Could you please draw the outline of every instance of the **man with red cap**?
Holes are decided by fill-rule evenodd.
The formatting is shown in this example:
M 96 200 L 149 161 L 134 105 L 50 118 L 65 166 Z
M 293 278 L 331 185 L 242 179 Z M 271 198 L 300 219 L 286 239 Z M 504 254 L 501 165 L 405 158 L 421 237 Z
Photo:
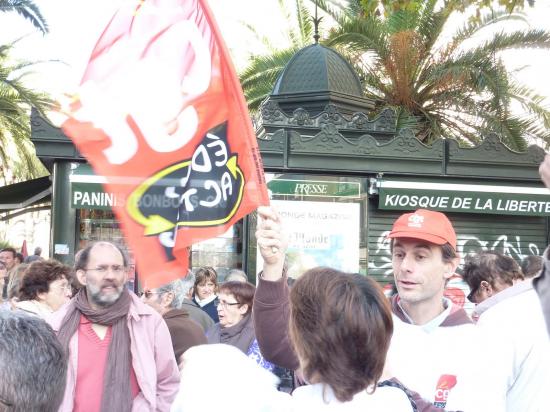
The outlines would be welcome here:
M 472 323 L 465 311 L 443 296 L 446 282 L 454 273 L 459 263 L 459 257 L 456 251 L 456 235 L 451 223 L 443 213 L 423 209 L 419 209 L 413 213 L 405 213 L 396 220 L 388 237 L 391 238 L 392 266 L 398 293 L 392 298 L 392 310 L 395 315 L 405 322 L 421 326 L 427 330 L 441 326 L 453 326 Z
M 448 218 L 442 213 L 421 209 L 401 216 L 396 220 L 390 233 L 393 270 L 398 293 L 392 298 L 391 304 L 394 315 L 394 332 L 386 362 L 386 375 L 395 377 L 423 398 L 421 411 L 433 410 L 496 411 L 504 410 L 504 385 L 501 376 L 492 365 L 487 347 L 491 341 L 474 326 L 463 309 L 455 305 L 444 296 L 445 283 L 455 271 L 460 260 L 456 250 L 456 234 Z M 254 300 L 254 315 L 256 335 L 265 358 L 278 365 L 291 369 L 297 367 L 298 363 L 288 338 L 288 289 L 283 266 L 287 243 L 279 216 L 271 208 L 258 208 L 258 214 L 261 218 L 256 235 L 264 263 Z
M 409 213 L 405 213 L 396 220 L 388 236 L 391 240 L 392 266 L 397 292 L 391 299 L 392 311 L 394 315 L 394 334 L 387 359 L 386 369 L 397 377 L 407 386 L 416 391 L 439 408 L 454 410 L 499 410 L 503 408 L 505 395 L 502 371 L 492 367 L 490 360 L 490 339 L 474 326 L 464 310 L 444 296 L 445 285 L 457 268 L 460 258 L 457 252 L 457 241 L 454 229 L 448 218 L 443 213 L 422 209 Z M 492 386 L 491 391 L 479 389 Z

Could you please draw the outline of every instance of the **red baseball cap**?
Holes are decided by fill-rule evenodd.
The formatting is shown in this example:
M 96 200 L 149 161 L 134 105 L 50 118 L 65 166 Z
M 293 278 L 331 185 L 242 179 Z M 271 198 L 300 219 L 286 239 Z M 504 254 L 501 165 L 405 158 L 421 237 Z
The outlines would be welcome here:
M 391 238 L 410 238 L 423 240 L 438 245 L 442 245 L 449 243 L 456 252 L 456 234 L 452 225 L 444 213 L 423 209 L 419 209 L 412 213 L 405 213 L 396 220 L 388 237 Z

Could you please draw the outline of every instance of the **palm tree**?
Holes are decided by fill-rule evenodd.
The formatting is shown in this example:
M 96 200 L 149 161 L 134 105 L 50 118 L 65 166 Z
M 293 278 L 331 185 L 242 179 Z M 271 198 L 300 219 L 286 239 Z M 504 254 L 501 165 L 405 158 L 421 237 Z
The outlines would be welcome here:
M 34 147 L 30 141 L 30 108 L 34 105 L 43 115 L 46 108 L 51 107 L 52 101 L 44 94 L 31 90 L 25 86 L 25 81 L 35 63 L 25 62 L 16 62 L 10 57 L 10 53 L 21 38 L 7 45 L 0 45 L 0 178 L 7 184 L 7 170 L 19 180 L 46 175 L 48 173 L 35 155 Z M 14 12 L 19 14 L 44 34 L 48 32 L 47 22 L 34 2 L 29 0 L 0 0 L 0 12 Z
M 6 180 L 5 170 L 9 169 L 20 180 L 44 175 L 48 173 L 35 156 L 34 147 L 30 141 L 30 108 L 35 107 L 43 116 L 45 110 L 52 107 L 53 101 L 45 94 L 31 90 L 25 86 L 26 77 L 32 73 L 31 68 L 37 63 L 21 62 L 14 62 L 10 57 L 10 52 L 18 40 L 6 45 L 0 46 L 0 167 L 0 177 Z
M 367 14 L 376 13 L 388 15 L 398 10 L 409 9 L 414 9 L 422 6 L 422 3 L 417 0 L 359 0 Z M 445 7 L 449 10 L 464 12 L 468 7 L 473 6 L 477 8 L 478 14 L 473 18 L 478 18 L 482 9 L 492 9 L 496 1 L 476 0 L 444 0 Z M 524 9 L 527 4 L 530 8 L 534 6 L 535 0 L 498 0 L 498 6 L 502 7 L 509 13 L 518 10 Z
M 48 32 L 48 26 L 46 21 L 39 9 L 34 3 L 33 1 L 27 0 L 0 0 L 0 12 L 15 12 L 19 14 L 24 18 L 31 22 L 32 25 L 39 30 L 44 34 Z
M 255 29 L 249 25 L 246 26 L 257 35 L 261 41 L 268 52 L 264 55 L 250 57 L 248 66 L 239 74 L 240 79 L 249 108 L 253 112 L 257 111 L 262 101 L 270 94 L 277 79 L 284 68 L 289 61 L 299 50 L 307 45 L 312 43 L 314 32 L 311 15 L 302 0 L 295 0 L 295 21 L 293 26 L 289 27 L 286 34 L 288 38 L 289 44 L 288 48 L 278 49 L 273 46 L 268 38 L 259 36 Z M 291 21 L 292 17 L 285 5 L 283 0 L 278 0 L 280 8 L 285 15 L 287 21 Z
M 524 150 L 528 139 L 534 137 L 550 143 L 550 134 L 546 128 L 550 123 L 550 112 L 543 105 L 544 98 L 516 81 L 509 74 L 499 55 L 503 51 L 522 48 L 550 48 L 550 33 L 542 30 L 528 30 L 509 32 L 498 32 L 476 46 L 465 48 L 464 43 L 494 25 L 524 19 L 520 13 L 494 12 L 483 15 L 477 20 L 470 21 L 454 32 L 449 41 L 442 39 L 442 33 L 451 14 L 446 8 L 435 10 L 437 0 L 428 0 L 418 10 L 400 10 L 385 18 L 374 15 L 358 16 L 344 13 L 337 15 L 338 27 L 329 34 L 326 44 L 337 47 L 351 57 L 352 61 L 360 65 L 366 95 L 398 109 L 399 119 L 415 128 L 417 137 L 427 143 L 437 138 L 454 138 L 465 143 L 478 143 L 487 130 L 498 132 L 511 149 Z M 511 112 L 511 101 L 521 103 L 526 115 L 517 115 Z
M 456 31 L 449 41 L 444 41 L 442 34 L 454 9 L 446 6 L 436 10 L 437 0 L 426 0 L 413 10 L 399 10 L 386 17 L 376 14 L 367 15 L 359 0 L 350 0 L 346 3 L 332 0 L 319 0 L 319 6 L 335 19 L 337 27 L 330 31 L 324 43 L 339 50 L 357 69 L 364 87 L 365 95 L 383 105 L 395 107 L 398 114 L 398 128 L 409 127 L 414 129 L 418 138 L 427 144 L 438 138 L 454 138 L 465 144 L 478 143 L 484 134 L 495 130 L 512 149 L 523 150 L 529 138 L 537 138 L 550 143 L 550 112 L 543 105 L 543 97 L 512 79 L 498 55 L 503 51 L 521 48 L 550 47 L 550 33 L 540 30 L 529 30 L 493 34 L 489 39 L 474 47 L 466 48 L 464 43 L 475 35 L 498 24 L 524 19 L 523 15 L 516 13 L 494 12 L 469 21 Z M 527 114 L 521 116 L 511 113 L 511 101 L 519 102 Z M 254 95 L 253 87 L 244 83 L 245 94 Z M 270 74 L 276 79 L 280 72 Z

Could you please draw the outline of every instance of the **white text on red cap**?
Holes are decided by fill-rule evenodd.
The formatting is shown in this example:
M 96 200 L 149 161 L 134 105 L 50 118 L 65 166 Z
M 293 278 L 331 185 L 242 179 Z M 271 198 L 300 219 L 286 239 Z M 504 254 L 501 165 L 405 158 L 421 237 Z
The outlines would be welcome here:
M 408 227 L 412 227 L 421 228 L 424 221 L 424 216 L 419 215 L 415 214 L 412 214 L 408 219 Z

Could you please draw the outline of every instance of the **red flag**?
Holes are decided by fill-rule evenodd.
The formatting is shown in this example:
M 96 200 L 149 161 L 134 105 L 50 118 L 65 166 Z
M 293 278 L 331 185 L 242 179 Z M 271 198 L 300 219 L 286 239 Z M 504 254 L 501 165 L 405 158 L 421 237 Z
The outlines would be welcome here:
M 27 244 L 26 239 L 24 239 L 22 244 L 20 252 L 23 256 L 25 259 L 28 255 Z
M 268 204 L 263 168 L 255 136 L 238 79 L 212 14 L 204 0 L 135 0 L 118 10 L 104 31 L 93 51 L 82 81 L 78 97 L 71 107 L 70 118 L 62 126 L 97 173 L 106 177 L 105 190 L 112 195 L 115 203 L 114 209 L 136 258 L 140 277 L 145 287 L 157 287 L 185 274 L 188 266 L 188 251 L 191 244 L 223 233 L 231 225 L 262 204 Z

